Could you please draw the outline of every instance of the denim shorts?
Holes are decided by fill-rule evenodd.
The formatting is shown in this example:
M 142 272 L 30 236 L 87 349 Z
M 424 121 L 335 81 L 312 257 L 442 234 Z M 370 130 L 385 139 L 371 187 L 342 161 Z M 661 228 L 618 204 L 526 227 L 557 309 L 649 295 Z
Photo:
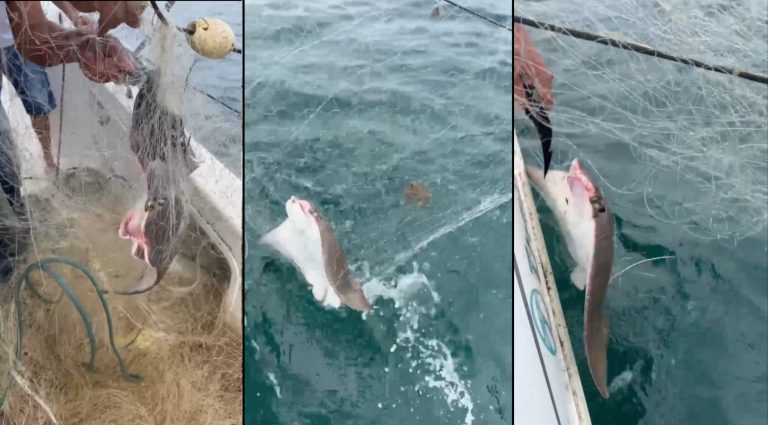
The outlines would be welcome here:
M 56 108 L 56 101 L 48 77 L 46 69 L 24 58 L 13 46 L 3 48 L 0 54 L 0 64 L 2 64 L 4 74 L 10 81 L 19 96 L 28 115 L 33 116 L 42 116 L 47 115 Z

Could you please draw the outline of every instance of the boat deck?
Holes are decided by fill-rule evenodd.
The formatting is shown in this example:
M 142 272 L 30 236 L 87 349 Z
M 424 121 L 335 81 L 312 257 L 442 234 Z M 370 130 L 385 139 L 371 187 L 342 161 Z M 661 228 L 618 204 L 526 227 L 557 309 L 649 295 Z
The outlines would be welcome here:
M 59 107 L 50 113 L 51 136 L 55 157 L 61 145 L 60 169 L 65 170 L 75 167 L 96 169 L 108 176 L 120 176 L 132 187 L 143 187 L 143 181 L 134 156 L 129 147 L 128 138 L 134 99 L 139 89 L 131 88 L 132 96 L 127 96 L 126 87 L 113 84 L 95 84 L 86 79 L 75 64 L 48 68 L 49 80 Z M 242 329 L 242 181 L 192 137 L 190 141 L 201 164 L 190 176 L 188 190 L 191 220 L 203 230 L 225 259 L 230 277 L 221 309 L 221 320 L 234 329 Z M 40 146 L 19 98 L 9 81 L 4 79 L 0 101 L 8 116 L 16 144 L 23 182 L 22 191 L 27 194 L 46 190 L 52 183 L 52 177 L 46 176 Z

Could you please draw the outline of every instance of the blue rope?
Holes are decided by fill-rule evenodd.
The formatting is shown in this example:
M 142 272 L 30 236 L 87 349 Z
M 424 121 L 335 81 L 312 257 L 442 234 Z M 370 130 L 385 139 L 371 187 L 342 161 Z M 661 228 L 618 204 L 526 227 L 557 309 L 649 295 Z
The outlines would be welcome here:
M 127 380 L 133 382 L 142 382 L 142 377 L 128 372 L 123 359 L 118 350 L 114 339 L 113 324 L 108 305 L 104 296 L 105 291 L 100 288 L 94 276 L 83 266 L 78 263 L 68 259 L 59 257 L 52 257 L 34 263 L 28 266 L 18 280 L 15 295 L 15 300 L 18 338 L 17 339 L 15 361 L 17 363 L 21 362 L 23 347 L 23 320 L 21 294 L 25 286 L 28 286 L 33 295 L 44 303 L 50 305 L 58 303 L 65 294 L 73 304 L 82 318 L 89 341 L 90 349 L 90 357 L 88 362 L 84 364 L 87 370 L 93 371 L 96 357 L 96 339 L 91 318 L 85 310 L 79 299 L 66 282 L 63 277 L 50 268 L 50 264 L 63 264 L 74 268 L 83 274 L 94 288 L 102 306 L 106 317 L 110 344 L 112 350 L 119 363 L 122 376 Z M 52 278 L 62 290 L 62 294 L 55 300 L 50 299 L 41 294 L 35 287 L 27 282 L 29 275 L 35 271 L 44 272 Z M 10 377 L 4 393 L 0 400 L 0 409 L 4 406 L 8 390 L 14 381 Z

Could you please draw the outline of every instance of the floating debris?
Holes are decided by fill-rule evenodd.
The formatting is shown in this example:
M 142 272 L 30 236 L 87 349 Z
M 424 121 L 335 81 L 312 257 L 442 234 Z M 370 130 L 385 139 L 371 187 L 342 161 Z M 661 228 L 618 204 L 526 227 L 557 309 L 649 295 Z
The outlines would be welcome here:
M 428 206 L 431 202 L 432 198 L 430 193 L 422 182 L 416 181 L 411 182 L 405 190 L 404 195 L 406 202 L 415 202 L 418 207 L 422 208 Z

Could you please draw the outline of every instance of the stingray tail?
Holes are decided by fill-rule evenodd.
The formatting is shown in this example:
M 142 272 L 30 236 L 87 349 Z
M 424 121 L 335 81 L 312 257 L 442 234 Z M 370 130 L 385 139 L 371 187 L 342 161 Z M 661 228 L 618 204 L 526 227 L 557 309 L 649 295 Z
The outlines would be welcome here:
M 551 148 L 553 133 L 550 119 L 548 113 L 541 103 L 533 86 L 525 84 L 526 98 L 531 108 L 525 108 L 526 116 L 531 120 L 537 131 L 543 152 L 544 166 L 544 175 L 545 177 L 550 167 L 552 156 Z
M 137 288 L 121 291 L 118 290 L 112 291 L 114 294 L 126 296 L 131 295 L 135 295 L 142 294 L 148 292 L 153 289 L 158 285 L 165 275 L 169 267 L 161 267 L 155 269 L 155 279 L 151 285 L 147 285 L 149 276 L 145 274 Z
M 609 392 L 607 384 L 607 348 L 609 337 L 609 325 L 607 316 L 601 309 L 592 313 L 588 309 L 585 313 L 585 321 L 584 340 L 589 368 L 595 384 L 602 397 L 606 399 L 609 398 Z

